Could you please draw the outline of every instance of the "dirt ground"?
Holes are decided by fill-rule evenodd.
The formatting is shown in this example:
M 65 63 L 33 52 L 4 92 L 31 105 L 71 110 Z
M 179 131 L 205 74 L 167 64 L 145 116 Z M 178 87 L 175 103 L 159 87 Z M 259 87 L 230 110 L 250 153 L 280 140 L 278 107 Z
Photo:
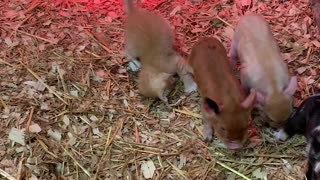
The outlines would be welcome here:
M 198 93 L 185 95 L 180 81 L 169 97 L 169 102 L 176 104 L 173 108 L 169 108 L 159 101 L 142 97 L 137 91 L 136 74 L 127 69 L 127 61 L 124 56 L 124 14 L 122 1 L 110 0 L 1 0 L 0 5 L 0 158 L 0 177 L 11 179 L 165 179 L 287 179 L 291 180 L 303 178 L 306 145 L 304 137 L 297 135 L 283 143 L 273 139 L 272 130 L 256 119 L 255 126 L 250 130 L 251 140 L 244 149 L 236 151 L 230 151 L 224 148 L 217 139 L 208 146 L 203 142 L 199 97 Z M 303 99 L 315 93 L 319 86 L 319 75 L 320 43 L 316 38 L 316 30 L 308 0 L 251 1 L 207 0 L 209 1 L 169 0 L 160 1 L 142 0 L 137 6 L 159 14 L 168 20 L 175 32 L 177 44 L 186 58 L 198 37 L 211 36 L 218 37 L 229 51 L 233 30 L 239 18 L 243 13 L 252 12 L 262 14 L 270 24 L 291 73 L 298 76 L 298 90 L 295 95 L 295 105 L 299 105 Z

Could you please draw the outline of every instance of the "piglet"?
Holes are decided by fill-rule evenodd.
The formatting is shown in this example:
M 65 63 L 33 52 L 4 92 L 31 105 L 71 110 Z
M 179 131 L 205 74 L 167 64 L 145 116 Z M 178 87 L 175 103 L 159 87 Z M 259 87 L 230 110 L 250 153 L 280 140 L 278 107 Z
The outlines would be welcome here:
M 296 134 L 304 134 L 307 140 L 308 163 L 308 170 L 306 176 L 308 180 L 320 180 L 320 94 L 318 94 L 309 97 L 301 103 L 301 104 L 291 116 L 285 126 L 278 131 L 274 133 L 275 139 L 284 141 L 290 137 Z
M 295 76 L 291 77 L 289 75 L 287 66 L 282 57 L 276 41 L 266 20 L 262 16 L 254 14 L 248 14 L 241 17 L 235 30 L 234 36 L 231 45 L 231 49 L 230 54 L 233 67 L 234 69 L 238 59 L 241 63 L 240 78 L 243 87 L 247 92 L 249 88 L 254 88 L 257 92 L 257 102 L 256 106 L 260 109 L 261 114 L 271 127 L 276 128 L 283 126 L 290 115 L 292 111 L 292 97 L 296 90 L 297 84 L 297 80 Z
M 140 93 L 147 97 L 154 98 L 158 98 L 164 102 L 168 105 L 168 100 L 167 96 L 172 89 L 177 80 L 177 75 L 173 75 L 169 73 L 161 72 L 160 72 L 156 70 L 158 69 L 147 66 L 145 66 L 141 71 L 138 78 L 138 88 Z
M 248 126 L 251 115 L 252 106 L 255 100 L 256 93 L 253 89 L 249 96 L 245 97 L 238 80 L 233 74 L 231 65 L 227 55 L 227 51 L 223 45 L 218 39 L 211 37 L 204 37 L 197 41 L 192 49 L 188 62 L 190 71 L 193 75 L 199 91 L 202 97 L 202 103 L 203 125 L 204 127 L 203 132 L 206 142 L 211 142 L 215 132 L 219 139 L 223 142 L 226 147 L 230 149 L 241 149 L 248 138 Z
M 186 93 L 195 92 L 197 88 L 190 74 L 185 71 L 184 64 L 185 64 L 183 58 L 175 51 L 173 33 L 170 26 L 164 18 L 152 12 L 141 9 L 135 8 L 132 0 L 124 0 L 124 3 L 127 15 L 125 22 L 125 48 L 126 56 L 129 60 L 129 68 L 133 71 L 137 71 L 141 68 L 139 75 L 138 84 L 141 94 L 148 97 L 157 97 L 163 100 L 167 99 L 163 93 L 167 90 L 167 82 L 171 81 L 172 77 L 178 74 L 184 83 Z M 143 76 L 149 76 L 147 77 L 141 77 Z

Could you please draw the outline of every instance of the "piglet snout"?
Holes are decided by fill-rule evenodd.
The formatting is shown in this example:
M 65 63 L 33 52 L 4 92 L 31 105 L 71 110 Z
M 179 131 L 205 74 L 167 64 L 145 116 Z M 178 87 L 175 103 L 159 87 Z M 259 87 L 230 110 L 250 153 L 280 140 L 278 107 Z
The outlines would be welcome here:
M 242 148 L 243 144 L 239 141 L 229 141 L 225 143 L 225 144 L 228 149 L 238 149 Z

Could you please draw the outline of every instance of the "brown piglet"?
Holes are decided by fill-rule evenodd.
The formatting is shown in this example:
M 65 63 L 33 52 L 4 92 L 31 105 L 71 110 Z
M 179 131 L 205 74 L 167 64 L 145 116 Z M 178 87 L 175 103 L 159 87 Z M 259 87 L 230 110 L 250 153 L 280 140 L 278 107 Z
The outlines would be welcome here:
M 137 71 L 141 68 L 139 75 L 138 82 L 139 89 L 141 94 L 148 97 L 157 97 L 164 101 L 168 101 L 163 92 L 170 88 L 172 83 L 166 83 L 172 81 L 177 73 L 184 83 L 186 93 L 196 91 L 197 87 L 190 74 L 184 70 L 184 61 L 180 55 L 174 50 L 174 36 L 170 26 L 164 18 L 152 12 L 141 9 L 135 8 L 132 0 L 124 0 L 124 3 L 127 15 L 125 22 L 125 50 L 127 58 L 130 60 L 129 67 L 132 71 Z M 146 76 L 148 77 L 141 77 Z
M 232 69 L 231 64 L 228 58 L 226 49 L 218 39 L 211 37 L 204 37 L 197 41 L 192 49 L 191 54 L 188 60 L 188 64 L 193 75 L 199 91 L 202 97 L 202 101 L 203 127 L 204 125 L 203 133 L 206 141 L 208 142 L 212 141 L 214 133 L 225 145 L 228 149 L 237 149 L 241 148 L 248 138 L 248 128 L 251 117 L 251 111 L 255 98 L 256 94 L 254 90 L 252 90 L 249 96 L 245 97 L 238 80 L 234 75 Z
M 231 46 L 231 59 L 234 66 L 238 60 L 241 62 L 241 83 L 243 88 L 247 90 L 251 88 L 255 89 L 257 92 L 257 102 L 256 106 L 260 109 L 261 114 L 271 127 L 276 128 L 282 127 L 286 122 L 292 112 L 292 97 L 296 90 L 297 86 L 297 80 L 295 76 L 291 77 L 289 75 L 287 66 L 281 55 L 280 50 L 270 28 L 268 23 L 262 16 L 255 14 L 248 14 L 241 17 L 235 30 L 235 31 Z

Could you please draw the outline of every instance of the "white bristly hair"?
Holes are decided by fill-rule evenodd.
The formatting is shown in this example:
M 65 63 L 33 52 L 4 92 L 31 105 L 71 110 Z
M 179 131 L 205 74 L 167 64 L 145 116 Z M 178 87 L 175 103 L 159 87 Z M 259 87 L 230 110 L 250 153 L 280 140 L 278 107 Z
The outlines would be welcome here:
M 285 129 L 279 129 L 279 130 L 274 132 L 273 134 L 275 138 L 275 139 L 283 141 L 285 141 L 288 137 L 287 133 L 283 130 Z

